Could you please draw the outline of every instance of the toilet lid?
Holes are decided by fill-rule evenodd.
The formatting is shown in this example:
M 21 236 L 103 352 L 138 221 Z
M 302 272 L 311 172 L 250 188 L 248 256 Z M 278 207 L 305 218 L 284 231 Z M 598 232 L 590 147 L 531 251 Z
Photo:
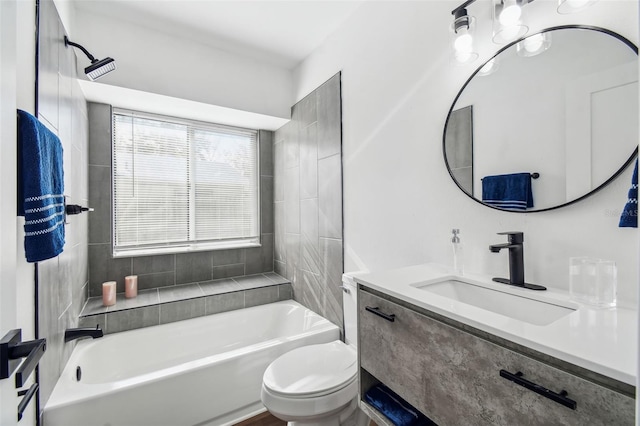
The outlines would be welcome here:
M 355 380 L 357 375 L 357 358 L 355 350 L 342 342 L 336 341 L 324 344 L 310 345 L 295 349 L 277 358 L 266 370 L 263 377 L 263 384 L 273 392 L 291 397 L 309 397 L 327 395 L 343 388 Z

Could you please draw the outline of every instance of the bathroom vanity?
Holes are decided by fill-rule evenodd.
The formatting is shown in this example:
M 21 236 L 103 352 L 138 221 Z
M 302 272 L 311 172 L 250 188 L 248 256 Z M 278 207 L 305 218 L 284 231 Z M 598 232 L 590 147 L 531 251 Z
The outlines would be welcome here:
M 420 265 L 391 271 L 358 275 L 358 316 L 361 407 L 380 424 L 392 424 L 361 398 L 368 389 L 380 381 L 439 425 L 587 425 L 633 425 L 635 420 L 635 404 L 636 312 L 630 308 L 596 309 L 570 302 L 566 293 L 551 290 L 544 293 L 492 283 L 490 277 L 476 276 L 454 277 L 446 268 L 436 265 Z

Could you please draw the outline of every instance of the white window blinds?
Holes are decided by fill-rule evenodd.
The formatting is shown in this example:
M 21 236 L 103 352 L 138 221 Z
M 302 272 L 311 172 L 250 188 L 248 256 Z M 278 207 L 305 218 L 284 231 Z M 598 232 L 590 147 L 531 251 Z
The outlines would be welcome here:
M 113 122 L 113 210 L 114 252 L 116 256 L 251 246 L 259 244 L 259 195 L 258 148 L 257 131 L 164 117 L 114 109 Z

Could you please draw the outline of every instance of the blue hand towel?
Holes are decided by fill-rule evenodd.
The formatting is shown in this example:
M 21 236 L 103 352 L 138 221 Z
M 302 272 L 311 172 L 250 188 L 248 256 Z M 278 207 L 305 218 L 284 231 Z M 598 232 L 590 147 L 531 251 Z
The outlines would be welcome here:
M 396 426 L 428 426 L 436 424 L 425 416 L 384 385 L 378 384 L 367 391 L 364 396 L 365 401 L 382 413 Z
M 628 192 L 628 200 L 621 215 L 619 223 L 619 227 L 638 227 L 638 159 L 636 159 L 635 167 L 633 173 L 631 186 Z
M 482 199 L 484 203 L 504 209 L 515 210 L 525 210 L 534 206 L 531 184 L 531 177 L 530 173 L 518 173 L 514 174 L 510 174 L 490 176 L 485 176 L 482 180 Z
M 64 224 L 64 196 L 63 149 L 59 138 L 41 123 L 33 115 L 18 109 L 18 214 L 25 217 L 25 253 L 28 262 L 36 262 L 55 257 L 63 251 L 65 233 Z

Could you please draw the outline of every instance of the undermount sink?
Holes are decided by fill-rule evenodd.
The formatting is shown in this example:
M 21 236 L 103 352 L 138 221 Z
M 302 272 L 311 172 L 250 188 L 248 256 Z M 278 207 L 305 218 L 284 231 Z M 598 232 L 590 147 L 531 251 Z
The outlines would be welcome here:
M 515 319 L 539 326 L 547 325 L 575 311 L 575 309 L 508 293 L 457 280 L 447 280 L 432 283 L 416 284 L 415 287 L 428 292 L 451 299 Z

